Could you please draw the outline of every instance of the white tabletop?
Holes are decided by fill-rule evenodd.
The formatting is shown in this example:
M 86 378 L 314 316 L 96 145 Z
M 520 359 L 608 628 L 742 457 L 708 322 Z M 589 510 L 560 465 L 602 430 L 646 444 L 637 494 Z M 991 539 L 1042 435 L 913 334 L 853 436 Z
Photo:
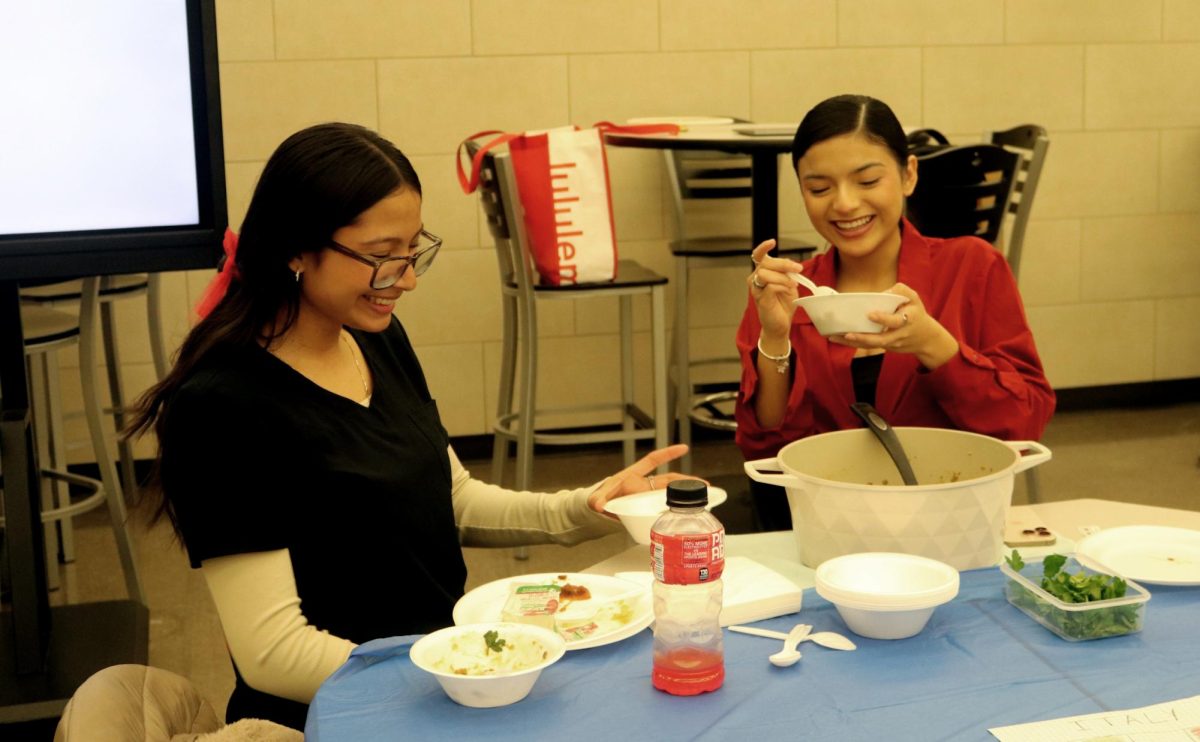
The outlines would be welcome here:
M 1163 525 L 1200 530 L 1200 512 L 1094 499 L 1079 499 L 1027 506 L 1016 506 L 1011 509 L 1013 517 L 1033 515 L 1058 534 L 1059 540 L 1054 546 L 1021 549 L 1023 556 L 1036 557 L 1044 553 L 1072 551 L 1075 543 L 1091 530 L 1129 525 Z M 727 555 L 748 557 L 778 572 L 804 588 L 813 587 L 813 569 L 800 563 L 797 543 L 791 530 L 727 536 Z M 644 571 L 649 569 L 649 546 L 638 545 L 588 568 L 586 572 L 609 574 L 626 571 Z

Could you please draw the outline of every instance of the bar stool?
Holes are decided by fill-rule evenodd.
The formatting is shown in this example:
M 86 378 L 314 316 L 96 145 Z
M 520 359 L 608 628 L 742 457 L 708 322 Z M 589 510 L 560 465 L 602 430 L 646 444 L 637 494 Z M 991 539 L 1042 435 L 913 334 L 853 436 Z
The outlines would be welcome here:
M 710 429 L 733 431 L 737 427 L 731 410 L 737 395 L 737 382 L 696 385 L 690 372 L 694 367 L 720 365 L 737 368 L 739 361 L 735 354 L 714 358 L 692 359 L 690 351 L 689 284 L 694 269 L 742 266 L 751 271 L 750 252 L 753 246 L 750 234 L 701 234 L 694 227 L 700 220 L 688 204 L 743 201 L 748 205 L 752 195 L 751 181 L 752 169 L 749 156 L 716 151 L 679 149 L 663 151 L 676 214 L 676 234 L 669 247 L 675 260 L 675 281 L 676 288 L 672 362 L 674 382 L 675 412 L 679 426 L 679 442 L 691 445 L 693 423 Z M 780 237 L 772 254 L 802 261 L 817 250 L 813 244 Z M 684 473 L 691 470 L 691 452 L 681 462 Z
M 39 442 L 49 466 L 42 466 L 41 475 L 52 487 L 43 491 L 41 519 L 47 528 L 47 564 L 57 564 L 57 524 L 64 533 L 64 562 L 72 559 L 69 520 L 106 503 L 129 597 L 146 605 L 146 597 L 136 565 L 123 494 L 114 463 L 108 454 L 99 392 L 94 374 L 83 373 L 84 369 L 94 368 L 99 279 L 94 277 L 81 281 L 79 317 L 41 306 L 23 306 L 21 312 L 26 354 L 30 364 L 31 396 Z M 58 390 L 58 351 L 73 344 L 78 345 L 85 416 L 94 453 L 100 473 L 100 480 L 67 472 L 63 434 L 63 418 Z M 72 503 L 63 485 L 76 485 L 88 493 L 82 500 Z M 48 583 L 52 588 L 58 585 L 58 569 L 49 569 Z
M 157 379 L 162 379 L 167 371 L 167 354 L 164 346 L 161 305 L 161 275 L 156 273 L 105 276 L 100 278 L 99 292 L 100 318 L 111 407 L 104 410 L 112 415 L 118 435 L 116 443 L 120 460 L 122 483 L 131 496 L 136 496 L 137 484 L 133 443 L 120 437 L 120 432 L 124 429 L 127 404 L 121 377 L 121 361 L 118 347 L 114 302 L 145 295 L 151 354 Z M 82 280 L 74 280 L 43 285 L 23 286 L 20 293 L 22 304 L 53 308 L 65 305 L 73 306 L 81 300 Z M 81 373 L 90 374 L 94 370 L 81 367 Z
M 530 488 L 534 444 L 575 445 L 621 441 L 626 467 L 634 462 L 636 441 L 652 440 L 656 448 L 667 446 L 671 421 L 668 410 L 667 359 L 665 324 L 665 289 L 668 279 L 630 260 L 618 260 L 617 277 L 611 282 L 550 286 L 537 284 L 524 233 L 521 207 L 508 154 L 487 154 L 482 167 L 480 194 L 488 225 L 495 242 L 499 264 L 503 305 L 503 338 L 497 419 L 494 425 L 493 480 L 501 484 L 510 442 L 516 445 L 515 489 Z M 568 301 L 604 296 L 620 298 L 621 399 L 610 404 L 539 410 L 536 406 L 538 351 L 537 300 Z M 653 369 L 654 413 L 652 417 L 634 403 L 632 299 L 637 295 L 650 298 Z M 618 413 L 621 431 L 554 432 L 536 429 L 539 415 L 607 411 Z M 519 356 L 522 374 L 513 409 Z

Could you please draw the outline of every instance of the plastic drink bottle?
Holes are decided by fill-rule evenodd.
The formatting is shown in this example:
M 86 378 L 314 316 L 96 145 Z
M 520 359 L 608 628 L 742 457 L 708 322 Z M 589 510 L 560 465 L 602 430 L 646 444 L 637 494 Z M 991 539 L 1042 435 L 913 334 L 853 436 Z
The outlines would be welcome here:
M 651 530 L 651 558 L 655 581 L 653 586 L 654 626 L 652 683 L 655 688 L 676 695 L 693 695 L 718 689 L 724 681 L 723 645 L 720 618 L 723 588 L 721 577 L 724 565 L 724 527 L 706 508 L 708 500 L 707 485 L 699 480 L 681 480 L 669 483 L 667 490 L 668 511 L 658 518 Z

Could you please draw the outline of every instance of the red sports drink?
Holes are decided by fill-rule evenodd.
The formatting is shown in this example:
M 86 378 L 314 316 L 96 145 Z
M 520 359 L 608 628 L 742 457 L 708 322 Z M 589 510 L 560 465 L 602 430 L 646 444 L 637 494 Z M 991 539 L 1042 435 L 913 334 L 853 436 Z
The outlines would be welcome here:
M 724 527 L 707 509 L 707 486 L 700 480 L 680 480 L 669 484 L 667 491 L 668 511 L 655 522 L 651 534 L 652 569 L 655 575 L 653 590 L 655 617 L 652 684 L 656 688 L 675 695 L 693 695 L 718 689 L 723 684 L 724 674 L 722 633 L 719 622 L 723 588 L 721 579 L 724 563 Z

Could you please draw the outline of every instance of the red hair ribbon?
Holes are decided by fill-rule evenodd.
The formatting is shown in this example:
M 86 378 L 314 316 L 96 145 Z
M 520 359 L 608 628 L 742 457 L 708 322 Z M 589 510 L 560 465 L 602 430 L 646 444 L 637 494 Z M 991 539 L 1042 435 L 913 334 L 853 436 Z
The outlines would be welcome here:
M 224 257 L 219 271 L 206 288 L 196 308 L 196 312 L 200 319 L 204 319 L 220 302 L 224 297 L 233 278 L 237 276 L 236 259 L 236 253 L 238 242 L 238 235 L 228 228 L 225 232 L 223 243 Z

